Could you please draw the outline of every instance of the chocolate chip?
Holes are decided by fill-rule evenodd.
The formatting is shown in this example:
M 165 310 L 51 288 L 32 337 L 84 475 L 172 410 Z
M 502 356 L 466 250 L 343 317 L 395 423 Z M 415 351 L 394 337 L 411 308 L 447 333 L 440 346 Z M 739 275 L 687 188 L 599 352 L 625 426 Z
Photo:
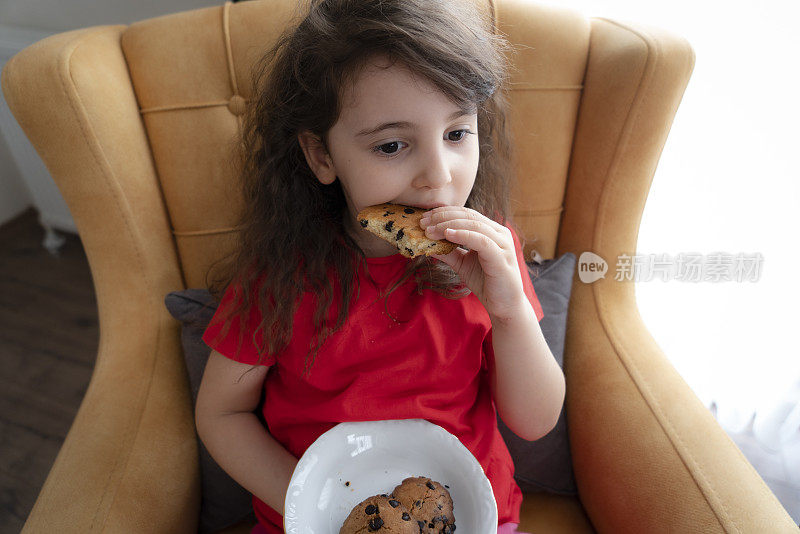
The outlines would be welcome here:
M 346 481 L 345 484 L 345 486 L 349 486 L 350 485 L 350 481 Z
M 389 504 L 394 508 L 395 508 L 400 504 L 398 501 L 394 500 L 389 500 Z
M 421 507 L 421 502 L 422 501 L 419 500 L 415 501 L 414 506 Z
M 406 251 L 412 256 L 410 257 L 414 257 L 414 251 L 407 247 L 406 246 Z
M 419 520 L 417 521 L 421 532 L 425 527 L 425 523 L 422 521 Z
M 410 516 L 407 512 L 403 512 L 402 517 L 403 520 L 408 521 L 410 520 Z
M 426 486 L 430 489 L 435 489 L 435 486 L 431 483 L 433 482 L 428 481 L 426 484 Z
M 390 221 L 386 223 L 385 227 L 384 227 L 386 231 L 391 232 L 392 230 L 393 225 L 394 221 L 391 221 L 390 219 Z
M 433 528 L 434 527 L 434 523 L 432 522 L 431 521 L 428 525 L 429 528 Z
M 402 229 L 400 229 L 397 234 L 396 236 L 396 240 L 399 241 L 404 235 L 404 230 Z
M 414 208 L 404 208 L 404 212 L 408 214 L 412 214 L 415 213 L 416 210 L 412 209 Z
M 442 510 L 443 506 L 440 504 L 437 505 L 437 506 L 439 510 Z
M 367 227 L 368 223 L 368 220 L 366 219 L 362 219 L 361 218 L 360 223 L 362 227 Z
M 366 514 L 370 515 L 378 513 L 378 507 L 375 505 L 371 504 L 366 507 L 365 512 Z
M 370 533 L 378 530 L 384 525 L 384 521 L 379 517 L 378 517 L 371 519 L 368 524 L 369 529 Z
M 444 485 L 446 486 L 444 487 L 449 489 L 450 488 L 449 485 Z
M 395 213 L 395 212 L 387 210 L 384 214 L 383 216 L 386 217 Z

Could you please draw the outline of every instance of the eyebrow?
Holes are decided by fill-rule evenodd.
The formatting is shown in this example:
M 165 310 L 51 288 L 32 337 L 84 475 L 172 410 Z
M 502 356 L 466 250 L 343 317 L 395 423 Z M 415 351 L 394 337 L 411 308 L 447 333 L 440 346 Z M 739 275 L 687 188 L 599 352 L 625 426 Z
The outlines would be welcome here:
M 406 121 L 397 121 L 393 122 L 387 122 L 379 125 L 373 128 L 368 128 L 361 131 L 356 134 L 356 137 L 360 137 L 369 135 L 388 129 L 396 128 L 401 129 L 409 129 L 413 130 L 416 129 L 416 124 Z M 459 109 L 449 116 L 447 120 L 453 120 L 457 118 L 475 113 L 476 109 Z

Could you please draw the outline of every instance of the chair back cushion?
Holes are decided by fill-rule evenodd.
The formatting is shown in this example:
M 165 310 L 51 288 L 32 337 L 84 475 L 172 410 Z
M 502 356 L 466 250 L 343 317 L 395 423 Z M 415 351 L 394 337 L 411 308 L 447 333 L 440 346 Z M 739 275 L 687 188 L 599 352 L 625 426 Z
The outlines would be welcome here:
M 156 17 L 131 24 L 121 35 L 121 46 L 128 68 L 174 235 L 186 287 L 206 287 L 205 274 L 213 262 L 229 253 L 235 244 L 235 216 L 241 204 L 232 154 L 244 107 L 254 99 L 249 73 L 260 56 L 275 43 L 280 33 L 298 16 L 296 0 L 252 0 Z M 516 152 L 512 193 L 512 218 L 518 224 L 526 260 L 534 247 L 547 259 L 554 256 L 573 137 L 589 47 L 590 21 L 576 11 L 517 0 L 475 0 L 482 9 L 490 10 L 497 28 L 515 46 L 511 76 L 509 125 Z

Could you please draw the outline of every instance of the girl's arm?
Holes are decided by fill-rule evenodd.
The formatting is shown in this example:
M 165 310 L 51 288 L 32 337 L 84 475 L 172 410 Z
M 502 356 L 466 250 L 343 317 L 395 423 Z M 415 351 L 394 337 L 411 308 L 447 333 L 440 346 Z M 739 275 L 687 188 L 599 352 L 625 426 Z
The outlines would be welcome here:
M 199 389 L 195 412 L 195 421 L 198 435 L 211 455 L 224 471 L 245 489 L 283 515 L 286 492 L 298 459 L 269 434 L 254 412 L 260 400 L 263 385 L 269 367 L 259 366 L 250 371 L 252 366 L 236 362 L 212 350 Z
M 494 355 L 494 366 L 490 366 L 490 380 L 493 397 L 501 418 L 513 432 L 524 439 L 533 441 L 541 438 L 554 428 L 561 413 L 565 397 L 565 377 L 547 344 L 530 301 L 523 295 L 519 313 L 512 313 L 512 319 L 502 320 L 492 318 L 492 340 Z
M 499 416 L 513 432 L 524 439 L 534 441 L 549 433 L 558 421 L 565 398 L 565 378 L 542 333 L 533 305 L 533 301 L 526 292 L 524 280 L 529 278 L 522 253 L 522 247 L 514 230 L 505 223 L 501 224 L 470 208 L 459 206 L 444 206 L 426 212 L 420 223 L 429 239 L 446 239 L 459 245 L 449 255 L 431 255 L 450 266 L 484 306 L 492 323 L 492 346 L 494 357 L 489 366 L 491 390 Z

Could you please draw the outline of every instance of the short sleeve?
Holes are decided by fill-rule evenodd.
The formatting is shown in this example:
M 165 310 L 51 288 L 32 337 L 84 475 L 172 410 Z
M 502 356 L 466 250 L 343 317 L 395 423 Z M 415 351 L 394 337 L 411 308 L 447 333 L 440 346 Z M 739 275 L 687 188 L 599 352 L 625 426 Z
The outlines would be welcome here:
M 236 284 L 230 284 L 224 293 L 216 311 L 204 333 L 202 339 L 210 348 L 231 359 L 238 362 L 253 365 L 262 365 L 269 366 L 275 364 L 275 357 L 271 354 L 265 354 L 261 362 L 259 362 L 258 347 L 254 344 L 253 335 L 261 322 L 261 314 L 255 302 L 249 311 L 247 310 L 237 316 L 225 318 L 229 311 L 237 304 L 241 294 L 241 286 Z M 246 320 L 246 327 L 240 341 L 240 326 L 243 316 Z M 261 330 L 257 336 L 257 342 L 261 343 Z M 227 323 L 230 325 L 223 336 L 222 333 Z
M 530 302 L 535 312 L 538 321 L 541 322 L 544 315 L 542 307 L 536 294 L 531 280 L 527 265 L 526 265 L 522 248 L 521 243 L 514 229 L 509 226 L 507 226 L 511 232 L 513 238 L 524 291 Z

